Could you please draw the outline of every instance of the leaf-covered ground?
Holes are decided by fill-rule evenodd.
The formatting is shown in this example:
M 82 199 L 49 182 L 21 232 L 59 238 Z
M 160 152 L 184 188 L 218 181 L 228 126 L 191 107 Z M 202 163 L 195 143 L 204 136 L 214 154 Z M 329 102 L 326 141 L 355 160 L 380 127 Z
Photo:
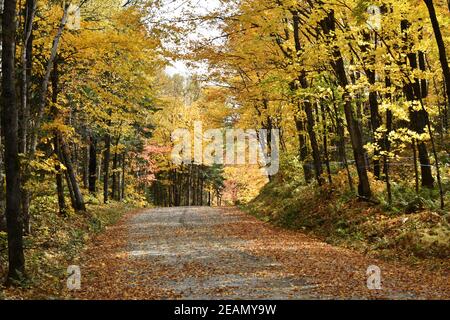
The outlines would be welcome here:
M 72 298 L 83 299 L 306 299 L 426 299 L 450 299 L 450 285 L 448 268 L 442 268 L 437 272 L 431 272 L 426 269 L 379 261 L 349 250 L 329 245 L 301 233 L 279 229 L 264 223 L 233 208 L 222 209 L 202 208 L 169 208 L 149 210 L 130 214 L 95 240 L 82 258 L 82 290 L 73 294 Z M 382 273 L 382 290 L 375 291 L 367 289 L 367 268 L 371 265 L 380 266 Z

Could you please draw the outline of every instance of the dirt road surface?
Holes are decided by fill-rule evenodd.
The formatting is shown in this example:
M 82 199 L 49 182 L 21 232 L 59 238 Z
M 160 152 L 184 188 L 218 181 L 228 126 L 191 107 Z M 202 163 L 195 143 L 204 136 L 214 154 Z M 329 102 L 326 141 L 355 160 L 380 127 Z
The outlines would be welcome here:
M 182 207 L 145 210 L 129 214 L 122 221 L 95 240 L 80 263 L 82 272 L 82 290 L 73 296 L 80 299 L 323 299 L 450 299 L 450 277 L 445 271 L 432 272 L 395 263 L 383 262 L 346 249 L 332 246 L 304 234 L 273 227 L 241 212 L 235 208 Z M 372 265 L 381 269 L 381 290 L 369 290 L 367 284 L 367 270 Z

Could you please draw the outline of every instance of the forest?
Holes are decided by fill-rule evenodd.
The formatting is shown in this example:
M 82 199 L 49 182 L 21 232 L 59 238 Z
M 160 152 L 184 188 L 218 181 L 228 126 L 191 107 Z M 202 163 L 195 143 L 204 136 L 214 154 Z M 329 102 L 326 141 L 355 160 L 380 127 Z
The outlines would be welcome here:
M 440 270 L 448 270 L 450 247 L 450 0 L 225 0 L 205 1 L 127 0 L 2 0 L 1 31 L 0 253 L 0 275 L 7 295 L 18 298 L 42 284 L 60 292 L 68 263 L 76 259 L 91 238 L 118 222 L 126 213 L 138 208 L 235 207 L 269 224 L 318 236 L 329 243 L 375 254 L 410 257 L 439 265 Z M 175 144 L 172 133 L 179 128 L 191 131 L 201 121 L 204 130 L 213 129 L 263 130 L 268 136 L 257 135 L 260 143 L 271 141 L 271 131 L 279 131 L 279 171 L 275 174 L 260 174 L 264 164 L 227 165 L 222 162 L 211 164 L 196 162 L 175 164 L 171 155 Z M 181 63 L 186 70 L 166 71 L 175 63 Z

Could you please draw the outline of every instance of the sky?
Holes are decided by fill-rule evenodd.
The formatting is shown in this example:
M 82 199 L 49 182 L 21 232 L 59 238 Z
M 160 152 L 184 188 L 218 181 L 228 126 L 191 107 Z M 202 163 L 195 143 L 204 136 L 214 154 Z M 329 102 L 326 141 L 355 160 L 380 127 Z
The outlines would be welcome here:
M 185 17 L 184 12 L 188 11 L 197 15 L 204 15 L 212 11 L 219 9 L 221 5 L 219 0 L 166 0 L 166 4 L 161 13 L 166 19 L 179 19 Z M 214 37 L 220 34 L 220 31 L 210 27 L 202 26 L 197 28 L 196 32 L 192 33 L 186 40 L 193 40 L 206 37 Z M 180 74 L 188 77 L 192 72 L 187 66 L 184 61 L 179 60 L 172 63 L 172 65 L 167 67 L 166 71 L 169 75 Z

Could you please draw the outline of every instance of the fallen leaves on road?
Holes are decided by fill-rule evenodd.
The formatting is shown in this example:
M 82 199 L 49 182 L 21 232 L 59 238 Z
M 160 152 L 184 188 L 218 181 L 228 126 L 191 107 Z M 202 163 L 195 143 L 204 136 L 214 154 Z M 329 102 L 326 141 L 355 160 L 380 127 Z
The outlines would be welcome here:
M 297 299 L 319 298 L 324 299 L 450 299 L 449 265 L 435 273 L 420 267 L 413 267 L 374 259 L 346 249 L 329 245 L 302 233 L 276 228 L 244 214 L 232 207 L 219 211 L 225 219 L 219 223 L 202 225 L 201 223 L 168 227 L 150 223 L 139 225 L 133 218 L 143 213 L 137 212 L 128 215 L 118 224 L 96 239 L 83 256 L 81 268 L 83 276 L 82 290 L 72 296 L 79 299 L 177 299 L 197 297 L 214 298 L 235 298 L 242 290 L 242 298 L 268 298 L 277 285 L 285 287 L 282 298 Z M 368 290 L 366 270 L 371 264 L 382 268 L 382 290 Z M 148 254 L 149 240 L 156 241 L 154 250 L 163 250 L 167 255 Z M 214 251 L 214 259 L 205 259 L 198 253 L 203 250 Z M 173 245 L 177 241 L 188 242 L 186 247 L 175 252 Z M 198 214 L 207 220 L 208 210 L 218 210 L 209 208 Z M 142 246 L 142 252 L 133 252 L 132 246 Z M 275 285 L 261 287 L 261 282 Z M 216 247 L 223 240 L 223 248 Z

